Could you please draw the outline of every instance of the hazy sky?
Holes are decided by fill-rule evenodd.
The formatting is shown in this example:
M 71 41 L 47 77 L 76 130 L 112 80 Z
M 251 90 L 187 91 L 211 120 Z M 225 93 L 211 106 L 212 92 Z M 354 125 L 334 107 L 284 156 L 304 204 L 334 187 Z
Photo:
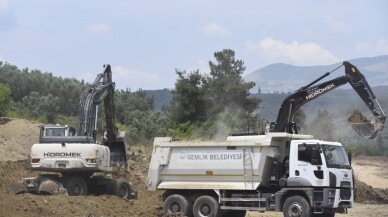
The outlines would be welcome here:
M 384 0 L 359 1 L 349 0 L 302 1 L 298 0 L 287 1 L 273 0 L 264 1 L 192 0 L 143 0 L 139 1 L 125 0 L 0 0 L 0 61 L 6 61 L 21 68 L 37 69 L 64 77 L 74 77 L 91 83 L 105 62 L 111 64 L 113 71 L 113 78 L 119 89 L 128 87 L 132 90 L 172 88 L 176 80 L 175 69 L 187 70 L 200 69 L 204 74 L 208 72 L 208 61 L 213 59 L 213 53 L 226 48 L 233 49 L 236 53 L 236 57 L 245 61 L 246 74 L 272 63 L 282 62 L 297 65 L 330 64 L 354 58 L 388 54 L 388 1 Z

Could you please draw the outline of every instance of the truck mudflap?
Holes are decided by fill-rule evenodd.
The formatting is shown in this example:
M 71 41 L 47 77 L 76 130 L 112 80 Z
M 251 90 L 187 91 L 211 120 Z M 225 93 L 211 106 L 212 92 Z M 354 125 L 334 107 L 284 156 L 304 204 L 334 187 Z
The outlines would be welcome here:
M 58 182 L 52 179 L 44 177 L 34 177 L 30 178 L 23 178 L 22 180 L 12 183 L 8 190 L 10 194 L 15 194 L 29 193 L 43 195 L 55 195 L 60 194 L 67 195 L 67 191 L 66 190 L 61 183 Z

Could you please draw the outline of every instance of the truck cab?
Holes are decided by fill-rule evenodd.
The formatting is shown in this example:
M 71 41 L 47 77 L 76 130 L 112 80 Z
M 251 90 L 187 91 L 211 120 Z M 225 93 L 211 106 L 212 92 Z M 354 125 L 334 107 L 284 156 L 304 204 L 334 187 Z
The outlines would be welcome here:
M 332 142 L 317 140 L 292 140 L 290 143 L 289 170 L 288 178 L 282 178 L 279 182 L 283 189 L 276 194 L 277 200 L 281 200 L 282 196 L 289 191 L 293 191 L 302 187 L 308 189 L 312 189 L 304 191 L 315 212 L 327 212 L 324 210 L 330 210 L 338 212 L 343 212 L 348 208 L 352 207 L 353 203 L 353 180 L 352 169 L 346 152 L 341 144 L 337 142 Z M 283 208 L 279 206 L 276 209 L 280 211 Z

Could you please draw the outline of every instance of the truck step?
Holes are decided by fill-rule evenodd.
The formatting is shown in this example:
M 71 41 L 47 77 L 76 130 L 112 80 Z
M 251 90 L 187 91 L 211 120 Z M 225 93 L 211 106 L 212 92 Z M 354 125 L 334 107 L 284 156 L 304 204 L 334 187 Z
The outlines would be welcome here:
M 266 208 L 264 207 L 245 207 L 229 206 L 221 206 L 221 209 L 234 210 L 245 210 L 258 211 L 262 212 L 266 211 Z
M 250 202 L 254 201 L 253 202 L 257 201 L 262 202 L 266 202 L 266 199 L 264 198 L 220 198 L 220 202 L 226 202 L 237 201 L 246 202 Z

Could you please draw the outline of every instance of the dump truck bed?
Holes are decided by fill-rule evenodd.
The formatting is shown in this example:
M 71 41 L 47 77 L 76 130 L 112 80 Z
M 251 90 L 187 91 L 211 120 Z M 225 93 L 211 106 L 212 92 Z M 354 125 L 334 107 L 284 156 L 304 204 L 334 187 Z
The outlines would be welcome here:
M 164 189 L 218 189 L 241 190 L 249 190 L 256 189 L 260 184 L 265 185 L 270 178 L 272 168 L 264 165 L 271 165 L 274 160 L 280 160 L 282 157 L 279 150 L 283 148 L 284 140 L 299 139 L 309 139 L 313 137 L 306 135 L 295 135 L 284 133 L 272 133 L 265 135 L 228 137 L 228 141 L 219 142 L 207 141 L 172 141 L 170 137 L 156 138 L 154 142 L 154 148 L 151 160 L 147 184 L 149 190 Z

